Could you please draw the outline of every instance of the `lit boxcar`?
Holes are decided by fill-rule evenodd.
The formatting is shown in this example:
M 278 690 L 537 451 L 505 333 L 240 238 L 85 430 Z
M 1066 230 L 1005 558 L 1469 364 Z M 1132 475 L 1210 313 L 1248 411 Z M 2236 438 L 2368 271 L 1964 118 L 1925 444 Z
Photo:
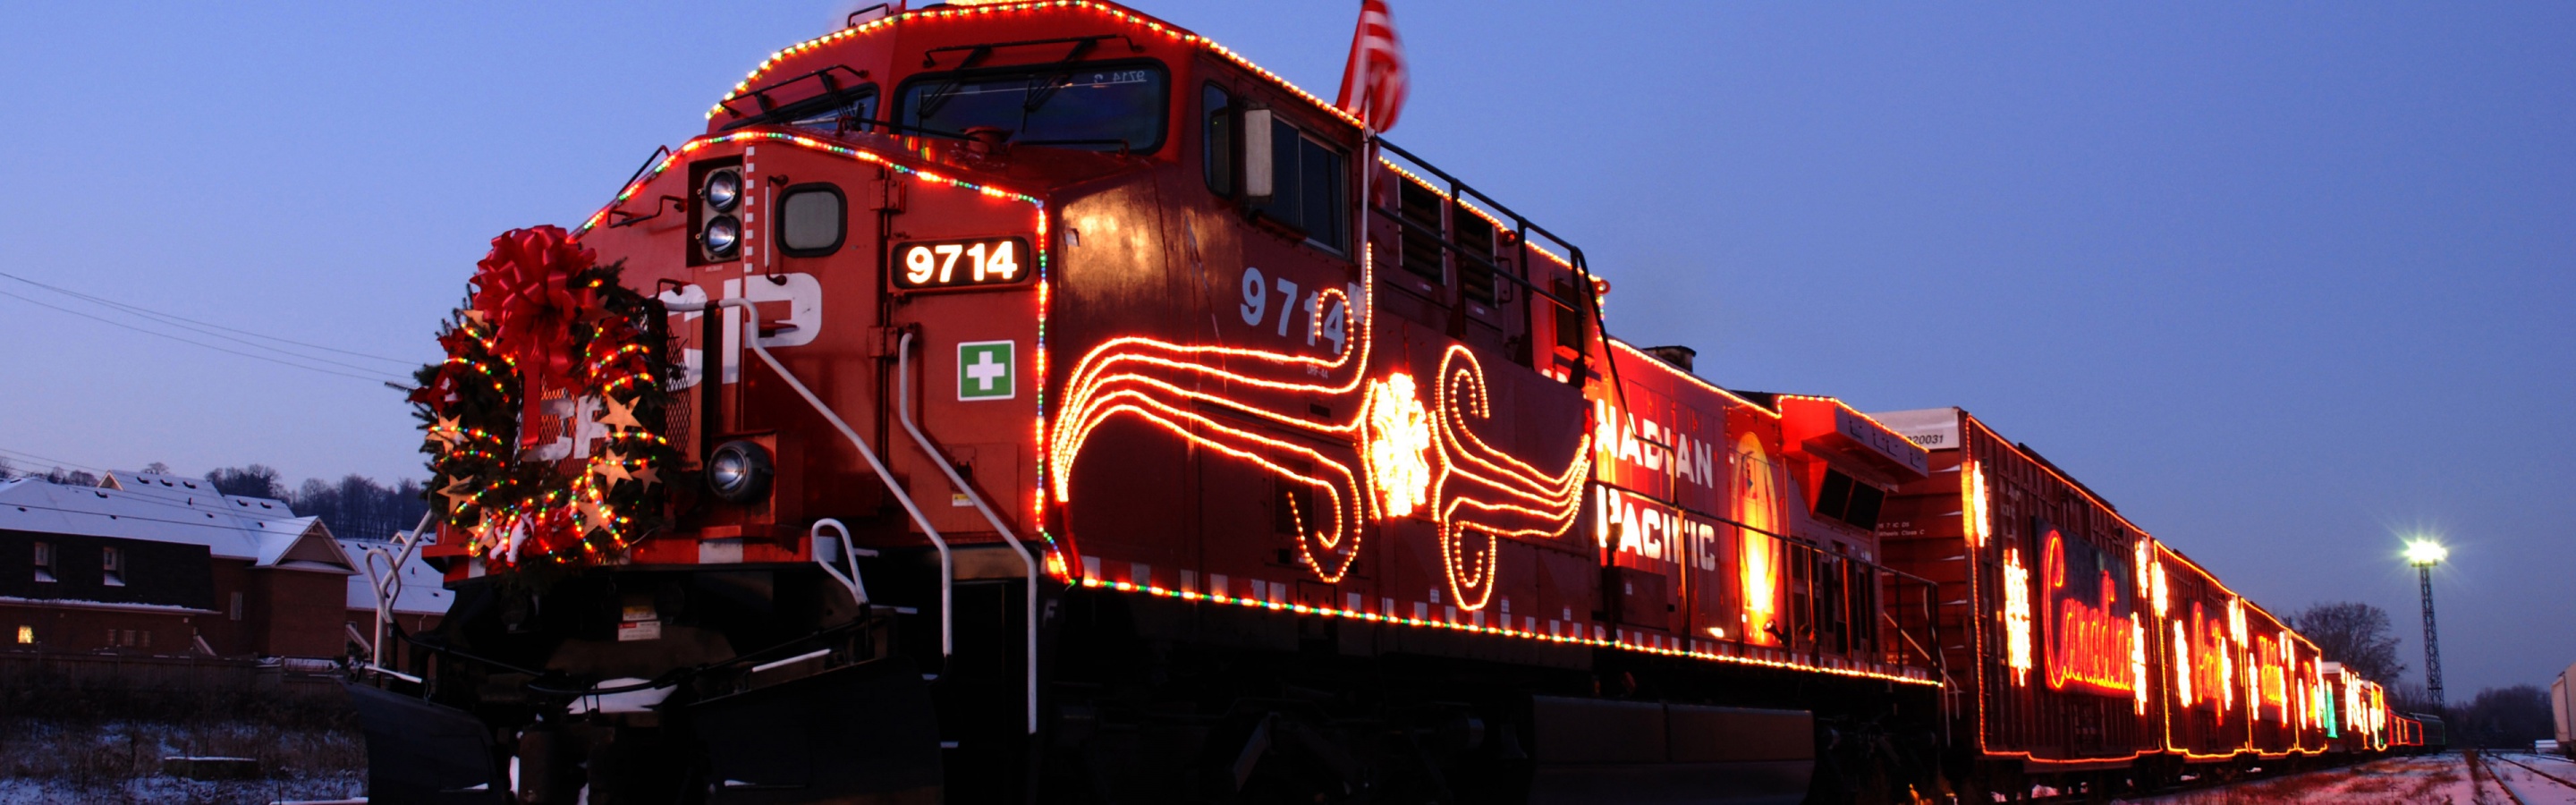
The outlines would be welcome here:
M 2140 755 L 2161 749 L 2150 702 L 2146 604 L 2153 540 L 2088 489 L 2027 448 L 2001 437 L 1980 420 L 1958 408 L 1879 413 L 1875 418 L 1933 451 L 1931 476 L 1905 486 L 1892 501 L 1880 531 L 1891 566 L 1944 584 L 1941 630 L 1954 637 L 1943 646 L 1960 694 L 1955 711 L 1953 772 L 1969 790 L 2011 790 L 2040 779 L 2062 789 L 2109 785 L 2126 776 Z
M 2262 608 L 2228 590 L 2200 565 L 2161 543 L 2151 582 L 2157 615 L 2150 640 L 2155 645 L 2168 751 L 2187 764 L 2326 752 L 2329 719 L 2320 711 L 2330 704 L 2318 681 L 2318 652 L 2312 643 L 2284 626 Z

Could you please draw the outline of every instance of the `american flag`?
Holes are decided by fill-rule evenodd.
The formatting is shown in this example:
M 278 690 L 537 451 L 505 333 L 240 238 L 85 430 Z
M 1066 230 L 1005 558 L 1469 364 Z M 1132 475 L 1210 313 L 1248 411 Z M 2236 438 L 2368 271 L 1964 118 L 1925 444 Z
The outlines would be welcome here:
M 1383 0 L 1364 0 L 1336 105 L 1343 110 L 1362 119 L 1371 129 L 1382 132 L 1394 127 L 1406 97 L 1408 79 L 1401 45 L 1393 26 L 1388 8 Z

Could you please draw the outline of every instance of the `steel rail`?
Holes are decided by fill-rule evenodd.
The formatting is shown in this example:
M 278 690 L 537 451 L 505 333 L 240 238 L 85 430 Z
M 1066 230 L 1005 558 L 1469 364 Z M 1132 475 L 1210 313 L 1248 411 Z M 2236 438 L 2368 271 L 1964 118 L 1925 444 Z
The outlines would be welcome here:
M 2529 805 L 2500 775 L 2488 767 L 2481 753 L 2475 749 L 2468 749 L 2463 753 L 2468 766 L 2473 800 L 2481 777 L 2491 783 L 2516 805 Z
M 2534 766 L 2502 755 L 2494 755 L 2493 759 L 2500 760 L 2521 768 L 2536 775 L 2572 789 L 2576 789 L 2576 782 L 2541 770 Z

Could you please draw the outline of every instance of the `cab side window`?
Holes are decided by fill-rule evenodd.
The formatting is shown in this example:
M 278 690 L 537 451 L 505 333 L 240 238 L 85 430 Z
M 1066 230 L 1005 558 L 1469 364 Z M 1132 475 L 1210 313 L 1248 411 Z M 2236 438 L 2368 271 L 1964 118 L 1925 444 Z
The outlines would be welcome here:
M 1235 106 L 1231 95 L 1214 83 L 1204 86 L 1202 97 L 1202 122 L 1203 168 L 1207 186 L 1218 195 L 1229 197 L 1234 193 L 1233 169 L 1235 150 L 1234 146 Z
M 1346 177 L 1346 155 L 1340 150 L 1286 122 L 1273 119 L 1272 162 L 1274 193 L 1268 201 L 1254 205 L 1254 211 L 1303 232 L 1311 242 L 1347 254 L 1348 236 Z

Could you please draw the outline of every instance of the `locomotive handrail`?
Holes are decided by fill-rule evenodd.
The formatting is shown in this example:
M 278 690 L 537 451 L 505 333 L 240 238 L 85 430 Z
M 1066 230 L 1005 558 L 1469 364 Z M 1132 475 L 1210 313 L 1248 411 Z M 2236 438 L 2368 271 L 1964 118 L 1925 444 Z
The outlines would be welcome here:
M 1444 251 L 1472 261 L 1494 271 L 1496 276 L 1506 279 L 1530 293 L 1550 300 L 1570 308 L 1579 307 L 1580 303 L 1566 299 L 1531 282 L 1526 278 L 1506 270 L 1506 265 L 1501 260 L 1491 260 L 1469 253 L 1442 233 L 1418 222 L 1406 219 L 1396 210 L 1381 206 L 1371 205 L 1371 210 L 1392 220 L 1406 230 L 1438 238 L 1437 245 Z
M 845 16 L 845 29 L 859 25 L 858 16 L 876 11 L 882 11 L 887 12 L 876 19 L 881 19 L 894 13 L 891 8 L 892 2 L 881 2 L 856 10 Z
M 1779 539 L 1792 545 L 1818 547 L 1812 540 L 1747 524 L 1722 516 L 1706 514 L 1675 505 L 1694 516 L 1747 531 Z M 1854 557 L 1854 561 L 1890 575 L 1929 585 L 1934 583 L 1927 578 L 1904 572 L 1867 560 Z M 1666 502 L 1628 486 L 1611 482 L 1595 480 L 1594 484 L 1618 490 L 1623 493 L 1661 503 Z
M 1579 309 L 1588 311 L 1597 335 L 1606 342 L 1610 337 L 1599 299 L 1598 280 L 1588 271 L 1588 262 L 1581 248 L 1462 181 L 1426 160 L 1388 141 L 1378 132 L 1365 131 L 1364 143 L 1393 153 L 1449 183 L 1451 203 L 1464 207 L 1461 196 L 1469 196 L 1513 220 L 1517 242 L 1524 251 L 1530 248 L 1529 235 L 1534 232 L 1566 250 L 1563 261 L 1582 282 L 1585 304 Z M 1605 342 L 1602 351 L 1611 392 L 1622 410 L 1628 409 L 1624 381 L 1620 378 L 1617 350 L 1608 348 Z M 1587 348 L 1578 360 L 1575 382 L 1579 383 L 1591 373 L 1590 352 Z M 1374 200 L 1369 187 L 1364 183 L 1362 199 Z M 1364 182 L 1377 171 L 1372 167 L 1362 172 Z M 1384 158 L 1372 154 L 1372 162 L 1385 162 Z M 1496 275 L 1509 276 L 1510 272 L 1496 270 Z M 1516 278 L 1527 288 L 1526 278 Z M 1368 208 L 1375 209 L 1374 203 L 1365 203 Z M 1523 266 L 1525 271 L 1527 259 L 1524 253 Z M 1362 215 L 1364 226 L 1369 216 Z
M 842 574 L 838 566 L 826 561 L 818 549 L 815 553 L 815 561 L 851 592 L 856 603 L 865 608 L 870 602 L 870 597 L 866 591 L 857 560 L 860 555 L 875 556 L 875 551 L 856 548 L 846 526 L 835 518 L 820 518 L 809 529 L 809 546 L 818 545 L 823 529 L 827 526 L 838 532 L 837 541 L 841 549 L 841 559 L 846 562 L 850 569 L 847 575 Z
M 848 424 L 776 359 L 753 337 L 743 342 L 783 380 L 853 444 L 863 458 L 937 550 L 941 563 L 941 647 L 943 666 L 953 655 L 953 626 L 952 603 L 953 562 L 948 544 L 904 489 L 900 487 L 872 448 Z M 758 313 L 752 302 L 742 297 L 695 303 L 687 302 L 667 304 L 666 309 L 672 312 L 698 312 L 710 307 L 738 307 L 749 312 L 756 331 Z
M 1577 264 L 1577 270 L 1581 271 L 1582 249 L 1543 227 L 1533 223 L 1505 205 L 1440 169 L 1431 163 L 1388 141 L 1381 135 L 1371 135 L 1370 139 L 1378 145 L 1421 167 L 1451 184 L 1453 188 L 1453 198 L 1459 194 L 1471 195 L 1481 202 L 1513 220 L 1520 229 L 1540 234 L 1568 251 L 1568 262 Z
M 1066 57 L 1053 64 L 1066 64 L 1077 60 L 1100 42 L 1109 39 L 1125 39 L 1132 53 L 1142 53 L 1146 50 L 1130 36 L 1122 34 L 1098 34 L 1094 35 L 937 47 L 925 51 L 923 68 L 927 69 L 936 67 L 935 54 L 968 50 L 969 56 L 953 69 L 964 69 L 973 67 L 990 57 L 991 52 L 1000 48 L 1023 47 L 1054 44 L 1073 44 L 1076 48 Z M 1015 67 L 1028 65 L 1009 65 Z
M 945 454 L 920 429 L 911 414 L 909 402 L 909 349 L 915 334 L 907 328 L 898 341 L 898 384 L 897 407 L 899 421 L 931 461 L 973 505 L 1008 543 L 1024 563 L 1027 584 L 1024 594 L 1026 610 L 1026 715 L 1028 733 L 1034 735 L 1038 728 L 1037 694 L 1038 664 L 1037 641 L 1040 624 L 1037 617 L 1038 565 L 1033 555 L 977 491 L 961 477 L 946 459 Z
M 1784 548 L 1825 555 L 1824 547 L 1811 540 L 1747 524 L 1731 518 L 1705 514 L 1670 503 L 1620 484 L 1595 480 L 1596 484 L 1661 504 L 1670 505 L 1697 517 L 1775 540 Z M 1938 585 L 1927 578 L 1898 570 L 1858 556 L 1836 555 L 1839 559 L 1871 574 L 1873 579 L 1884 577 L 1900 584 L 1910 583 L 1924 589 L 1927 607 Z M 1888 606 L 1883 603 L 1875 609 L 1877 614 L 1895 628 L 1896 634 L 1910 644 L 1930 662 L 1925 667 L 1947 677 L 1946 660 L 1935 653 L 1925 651 L 1912 633 L 1888 613 Z M 1784 631 L 1775 631 L 1773 635 L 1794 649 L 1797 643 L 1804 642 L 1811 658 L 1824 651 L 1812 625 L 1805 632 L 1794 636 Z M 1938 622 L 1933 613 L 1927 613 L 1923 631 L 1934 643 L 1938 642 Z

